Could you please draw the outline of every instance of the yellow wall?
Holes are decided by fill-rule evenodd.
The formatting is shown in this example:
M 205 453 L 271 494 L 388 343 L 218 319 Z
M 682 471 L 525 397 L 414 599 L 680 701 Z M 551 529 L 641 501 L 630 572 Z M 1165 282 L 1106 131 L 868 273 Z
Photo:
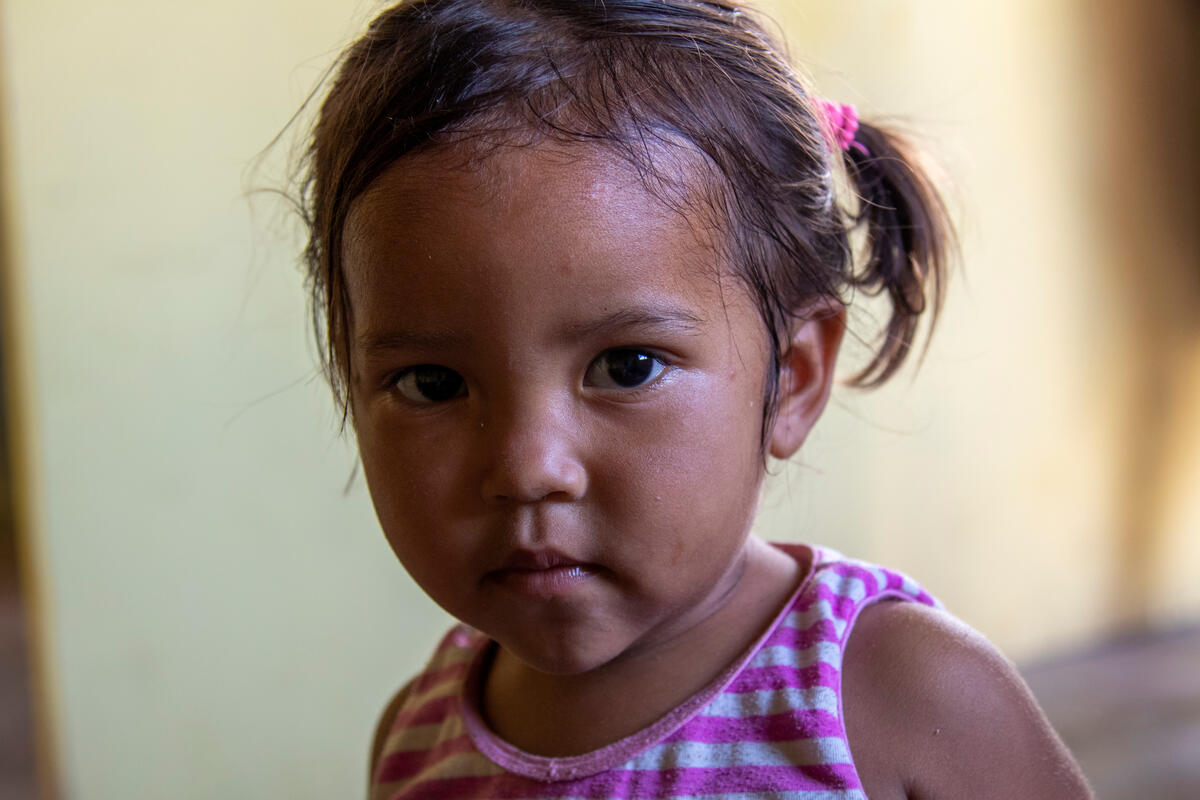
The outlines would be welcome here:
M 294 0 L 66 3 L 2 0 L 0 24 L 10 243 L 26 364 L 19 398 L 28 421 L 29 533 L 44 659 L 44 703 L 64 798 L 345 797 L 360 792 L 370 728 L 381 701 L 423 658 L 446 619 L 410 584 L 379 536 L 360 480 L 343 496 L 354 455 L 339 439 L 308 336 L 293 233 L 266 202 L 253 217 L 241 196 L 244 169 L 296 109 L 335 49 L 366 21 L 372 5 Z M 857 103 L 864 115 L 891 113 L 925 132 L 952 177 L 963 230 L 965 265 L 922 373 L 875 394 L 841 393 L 801 458 L 772 485 L 760 529 L 771 538 L 810 539 L 905 568 L 1014 655 L 1027 659 L 1077 643 L 1129 620 L 1195 619 L 1200 608 L 1200 344 L 1173 344 L 1167 456 L 1154 460 L 1160 491 L 1130 495 L 1129 449 L 1146 412 L 1132 386 L 1161 340 L 1138 336 L 1113 239 L 1124 234 L 1091 204 L 1110 143 L 1099 121 L 1113 99 L 1095 90 L 1097 51 L 1082 0 L 778 2 L 766 3 L 826 95 Z M 1123 602 L 1134 527 L 1149 545 L 1133 613 Z
M 242 194 L 243 171 L 299 104 L 335 45 L 360 23 L 351 4 L 275 2 L 165 2 L 46 3 L 4 2 L 2 55 L 13 236 L 27 327 L 20 342 L 33 372 L 22 389 L 32 414 L 38 490 L 33 548 L 42 600 L 39 614 L 64 798 L 346 797 L 362 784 L 372 721 L 387 693 L 417 662 L 445 621 L 408 582 L 379 535 L 364 490 L 342 494 L 353 460 L 348 446 L 337 439 L 331 406 L 314 368 L 293 241 L 280 237 L 269 205 L 253 218 Z
M 1170 81 L 1194 72 L 1180 63 L 1195 58 L 1164 2 L 1150 12 L 1132 4 L 1064 2 L 957 3 L 877 0 L 842 3 L 777 2 L 763 3 L 823 92 L 920 131 L 949 175 L 962 236 L 964 266 L 951 288 L 946 315 L 916 383 L 899 382 L 870 397 L 845 392 L 799 460 L 810 468 L 789 468 L 761 527 L 775 537 L 825 537 L 919 575 L 957 612 L 1022 659 L 1062 649 L 1115 627 L 1193 619 L 1200 613 L 1200 357 L 1200 248 L 1194 226 L 1197 192 L 1184 183 L 1197 129 L 1193 92 Z

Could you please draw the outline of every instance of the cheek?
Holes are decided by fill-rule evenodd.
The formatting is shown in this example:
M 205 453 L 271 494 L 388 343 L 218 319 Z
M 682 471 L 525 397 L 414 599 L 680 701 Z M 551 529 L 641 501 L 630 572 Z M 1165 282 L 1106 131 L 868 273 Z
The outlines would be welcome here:
M 747 414 L 748 404 L 720 393 L 693 392 L 672 406 L 670 413 L 638 429 L 623 457 L 611 460 L 614 470 L 625 477 L 613 491 L 626 495 L 602 498 L 606 505 L 625 508 L 629 514 L 646 514 L 658 528 L 672 531 L 656 543 L 682 551 L 692 542 L 737 538 L 753 511 L 763 471 L 759 440 L 760 423 L 755 402 L 753 413 Z
M 357 427 L 359 450 L 364 473 L 378 518 L 385 534 L 398 554 L 444 540 L 444 536 L 429 535 L 451 520 L 455 509 L 463 505 L 455 499 L 460 496 L 465 469 L 459 448 L 444 438 L 432 443 L 419 431 L 368 422 Z
M 690 393 L 686 400 L 686 407 L 680 410 L 675 426 L 681 433 L 682 447 L 690 450 L 690 457 L 704 459 L 712 470 L 724 473 L 728 477 L 739 475 L 757 477 L 762 467 L 760 452 L 761 418 L 761 400 L 757 392 L 750 389 L 751 379 L 744 374 L 710 376 L 701 390 Z
M 387 543 L 404 569 L 426 594 L 450 614 L 460 617 L 465 610 L 458 606 L 464 595 L 463 577 L 473 574 L 472 549 L 459 536 L 452 519 L 462 505 L 446 494 L 454 477 L 442 475 L 445 469 L 442 463 L 429 463 L 430 459 L 412 448 L 411 443 L 402 444 L 394 437 L 368 438 L 359 441 L 364 474 L 379 523 Z

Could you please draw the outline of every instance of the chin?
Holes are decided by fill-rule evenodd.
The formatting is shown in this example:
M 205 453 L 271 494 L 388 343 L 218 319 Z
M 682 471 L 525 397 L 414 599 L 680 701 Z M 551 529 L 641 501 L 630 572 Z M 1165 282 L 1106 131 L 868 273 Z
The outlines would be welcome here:
M 544 674 L 564 677 L 584 674 L 605 665 L 614 659 L 617 654 L 602 652 L 594 646 L 588 647 L 583 643 L 570 641 L 571 637 L 552 639 L 542 637 L 535 641 L 522 637 L 511 637 L 507 639 L 498 639 L 499 645 L 529 668 Z

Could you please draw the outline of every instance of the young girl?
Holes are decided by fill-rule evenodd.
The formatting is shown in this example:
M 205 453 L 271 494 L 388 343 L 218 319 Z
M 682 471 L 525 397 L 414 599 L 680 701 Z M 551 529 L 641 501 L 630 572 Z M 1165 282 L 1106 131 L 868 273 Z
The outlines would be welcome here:
M 888 379 L 910 353 L 919 315 L 939 302 L 948 232 L 939 200 L 896 138 L 810 93 L 749 13 L 732 0 L 408 0 L 382 13 L 344 55 L 313 133 L 302 200 L 311 236 L 305 255 L 329 373 L 353 428 L 381 526 L 401 563 L 432 598 L 463 623 L 446 636 L 424 672 L 401 689 L 382 716 L 370 764 L 372 798 L 1072 798 L 1089 796 L 1079 772 L 1010 664 L 908 578 L 813 546 L 770 546 L 749 535 L 768 457 L 788 458 L 800 448 L 829 396 L 849 296 L 883 294 L 892 310 L 874 359 L 851 382 L 870 387 Z

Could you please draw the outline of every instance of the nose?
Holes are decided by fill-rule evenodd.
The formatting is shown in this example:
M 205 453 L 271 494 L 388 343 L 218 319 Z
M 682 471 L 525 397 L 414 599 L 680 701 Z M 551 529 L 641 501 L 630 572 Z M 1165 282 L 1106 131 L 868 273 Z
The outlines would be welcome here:
M 571 501 L 581 499 L 586 492 L 588 479 L 575 427 L 569 415 L 555 409 L 548 403 L 525 403 L 486 414 L 482 420 L 480 434 L 487 457 L 482 489 L 485 500 L 492 503 L 535 503 L 545 501 Z

